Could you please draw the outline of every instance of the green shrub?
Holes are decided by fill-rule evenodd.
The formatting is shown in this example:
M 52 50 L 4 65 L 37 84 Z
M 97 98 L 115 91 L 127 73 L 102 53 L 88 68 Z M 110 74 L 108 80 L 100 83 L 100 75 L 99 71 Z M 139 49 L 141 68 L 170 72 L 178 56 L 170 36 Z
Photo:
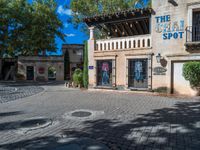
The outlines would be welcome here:
M 73 81 L 75 84 L 76 85 L 82 85 L 83 81 L 83 73 L 81 69 L 76 69 L 73 74 Z
M 18 72 L 15 76 L 17 80 L 25 80 L 25 76 L 23 74 L 19 73 Z
M 183 69 L 183 75 L 185 79 L 189 81 L 191 86 L 194 87 L 199 87 L 200 85 L 200 62 L 188 62 L 184 64 Z

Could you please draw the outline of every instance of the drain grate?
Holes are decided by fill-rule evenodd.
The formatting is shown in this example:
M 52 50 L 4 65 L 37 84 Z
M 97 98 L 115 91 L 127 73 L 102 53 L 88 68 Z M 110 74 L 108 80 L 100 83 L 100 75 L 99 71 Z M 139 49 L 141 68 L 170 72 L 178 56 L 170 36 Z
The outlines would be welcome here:
M 75 117 L 87 117 L 92 115 L 92 113 L 87 111 L 75 111 L 77 112 L 73 112 L 71 115 Z

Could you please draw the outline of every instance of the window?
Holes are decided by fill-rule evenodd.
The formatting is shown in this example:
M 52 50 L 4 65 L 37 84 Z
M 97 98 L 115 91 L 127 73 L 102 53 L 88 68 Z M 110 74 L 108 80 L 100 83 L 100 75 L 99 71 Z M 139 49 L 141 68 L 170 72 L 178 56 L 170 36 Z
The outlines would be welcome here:
M 110 43 L 108 43 L 108 50 L 110 50 Z

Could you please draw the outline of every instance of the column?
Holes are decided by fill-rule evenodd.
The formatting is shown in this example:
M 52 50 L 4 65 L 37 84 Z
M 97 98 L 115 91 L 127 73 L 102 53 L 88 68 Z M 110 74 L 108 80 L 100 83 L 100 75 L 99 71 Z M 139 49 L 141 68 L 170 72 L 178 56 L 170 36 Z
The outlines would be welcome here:
M 90 33 L 90 37 L 87 44 L 88 44 L 88 67 L 89 71 L 88 69 L 89 79 L 89 88 L 94 88 L 96 85 L 96 66 L 94 58 L 95 42 L 94 31 L 94 27 L 89 27 Z

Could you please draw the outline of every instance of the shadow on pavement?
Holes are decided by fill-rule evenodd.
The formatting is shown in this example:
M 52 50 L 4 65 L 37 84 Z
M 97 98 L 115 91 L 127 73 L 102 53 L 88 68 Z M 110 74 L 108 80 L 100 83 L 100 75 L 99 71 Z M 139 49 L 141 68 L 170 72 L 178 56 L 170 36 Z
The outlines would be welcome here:
M 113 120 L 103 119 L 92 121 L 87 121 L 83 122 L 86 128 L 82 129 L 63 129 L 62 134 L 72 138 L 78 139 L 82 137 L 86 137 L 92 139 L 94 139 L 106 145 L 113 150 L 119 150 L 150 149 L 155 150 L 159 149 L 161 150 L 170 149 L 185 150 L 183 149 L 192 150 L 199 150 L 200 146 L 200 102 L 179 102 L 172 108 L 167 108 L 152 110 L 152 113 L 144 114 L 140 114 L 136 119 L 124 122 L 120 122 L 117 120 Z M 51 136 L 42 138 L 38 137 L 30 140 L 26 140 L 14 143 L 9 143 L 4 145 L 0 145 L 0 147 L 9 150 L 13 150 L 21 148 L 26 149 L 52 149 L 50 148 L 61 146 L 65 144 L 70 144 L 67 142 L 59 143 L 59 138 Z
M 24 113 L 23 111 L 15 111 L 13 112 L 0 112 L 0 119 L 2 117 L 6 117 L 11 116 L 20 115 Z

